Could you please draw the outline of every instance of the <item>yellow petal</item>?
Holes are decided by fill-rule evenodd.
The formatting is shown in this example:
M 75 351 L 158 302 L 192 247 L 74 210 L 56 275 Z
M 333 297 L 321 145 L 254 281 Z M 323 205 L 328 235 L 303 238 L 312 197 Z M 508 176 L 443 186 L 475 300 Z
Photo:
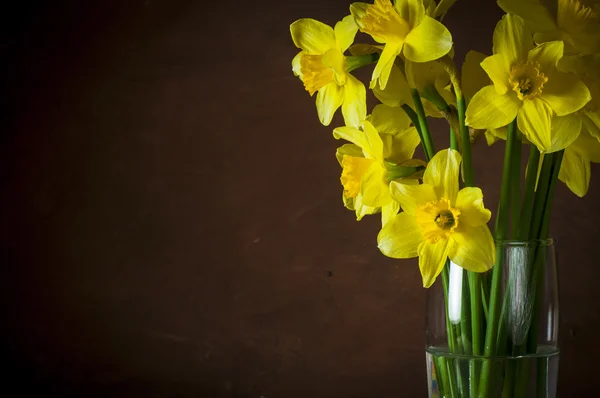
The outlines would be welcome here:
M 295 76 L 298 76 L 301 80 L 303 79 L 303 75 L 301 71 L 301 66 L 300 62 L 302 54 L 302 50 L 293 58 L 292 63 L 292 70 Z
M 458 193 L 461 155 L 458 151 L 451 149 L 447 149 L 439 152 L 431 159 L 425 171 L 423 179 L 424 183 L 432 186 L 436 194 L 439 199 L 446 199 L 452 204 L 454 204 Z
M 527 22 L 535 32 L 558 30 L 555 21 L 555 14 L 552 13 L 548 2 L 537 0 L 498 0 L 497 3 L 505 12 L 509 12 L 518 15 L 527 21 Z
M 600 141 L 600 112 L 594 112 L 585 110 L 581 113 L 582 115 L 583 128 L 590 133 L 590 135 L 594 137 Z
M 381 208 L 382 218 L 382 227 L 386 225 L 390 220 L 397 216 L 400 210 L 400 206 L 398 202 L 392 200 L 389 204 L 386 205 Z
M 361 183 L 361 192 L 363 203 L 368 206 L 373 207 L 382 207 L 388 204 L 392 201 L 388 185 L 386 169 L 378 162 L 374 162 L 369 168 L 363 177 Z
M 409 127 L 411 122 L 410 118 L 407 115 L 400 107 L 391 107 L 380 103 L 379 105 L 375 106 L 369 118 L 370 122 L 380 134 L 395 134 L 400 131 Z
M 567 187 L 575 194 L 580 197 L 583 197 L 588 191 L 591 174 L 590 166 L 590 162 L 579 153 L 571 149 L 567 148 L 564 153 L 560 171 L 559 172 L 559 179 L 566 183 Z
M 333 28 L 323 23 L 313 19 L 307 18 L 300 19 L 291 24 L 290 29 L 292 39 L 295 45 L 310 55 L 318 55 L 323 54 L 332 48 L 336 47 L 335 35 Z
M 337 44 L 338 49 L 342 52 L 348 49 L 353 42 L 356 34 L 358 30 L 358 26 L 353 15 L 349 15 L 342 19 L 342 21 L 337 22 L 334 28 L 335 39 Z
M 372 157 L 379 160 L 383 160 L 383 142 L 378 132 L 372 124 L 368 121 L 363 121 L 363 129 L 367 142 L 367 146 L 362 148 Z
M 358 127 L 362 121 L 366 119 L 366 90 L 362 82 L 361 82 L 353 76 L 347 73 L 347 80 L 344 86 L 344 100 L 342 104 L 342 113 L 344 117 L 344 121 L 347 126 Z
M 385 255 L 392 258 L 401 258 L 403 259 L 417 257 L 419 244 L 424 240 L 419 226 L 417 225 L 415 217 L 401 212 L 387 221 L 379 233 L 377 239 L 379 250 Z
M 364 132 L 357 128 L 346 126 L 338 127 L 333 130 L 333 135 L 335 139 L 343 139 L 348 141 L 354 144 L 363 150 L 365 148 L 369 146 L 368 141 Z
M 445 264 L 449 253 L 450 245 L 449 239 L 441 239 L 436 243 L 432 243 L 425 241 L 420 244 L 418 248 L 419 262 L 419 267 L 422 275 L 423 285 L 426 288 L 430 287 L 441 272 Z
M 397 66 L 394 65 L 390 71 L 389 78 L 385 89 L 382 89 L 377 85 L 371 88 L 376 98 L 384 104 L 393 107 L 399 107 L 404 104 L 412 104 L 412 99 L 409 85 L 404 75 Z
M 412 158 L 416 148 L 420 142 L 420 137 L 415 127 L 408 127 L 394 134 L 386 134 L 381 136 L 384 144 L 384 149 L 383 156 L 385 160 L 398 164 L 402 163 Z
M 504 94 L 511 89 L 509 85 L 509 74 L 510 69 L 506 67 L 506 62 L 501 54 L 496 54 L 484 59 L 481 63 L 481 68 L 484 69 L 487 74 L 492 81 L 496 90 L 500 94 Z
M 551 74 L 549 74 L 547 83 L 543 87 L 542 93 L 540 98 L 547 102 L 557 115 L 562 116 L 575 112 L 580 109 L 591 100 L 591 96 L 587 87 L 576 77 L 569 73 L 555 71 Z
M 362 200 L 362 196 L 360 193 L 354 200 L 354 205 L 356 217 L 357 221 L 361 221 L 364 216 L 379 213 L 381 210 L 381 208 L 371 207 L 364 204 Z
M 595 163 L 600 163 L 600 141 L 596 138 L 590 135 L 589 131 L 583 128 L 580 134 L 573 144 L 566 149 L 573 150 L 580 154 L 585 158 Z
M 552 147 L 551 134 L 551 124 L 552 110 L 548 104 L 539 98 L 535 98 L 531 100 L 524 100 L 523 105 L 519 111 L 517 119 L 518 128 L 527 138 L 531 142 L 536 146 L 540 152 L 546 152 L 550 151 Z
M 381 160 L 383 159 L 383 143 L 378 133 L 369 121 L 365 121 L 363 124 L 363 129 L 362 131 L 356 128 L 347 126 L 339 127 L 334 129 L 333 134 L 334 138 L 339 139 L 344 139 L 351 142 L 361 148 L 367 158 L 375 158 Z
M 341 105 L 344 99 L 344 92 L 343 88 L 339 86 L 334 82 L 328 84 L 319 90 L 316 99 L 316 103 L 318 115 L 321 122 L 324 126 L 328 126 L 330 123 L 336 111 Z
M 493 36 L 493 50 L 494 54 L 501 54 L 505 60 L 508 70 L 513 64 L 527 60 L 528 51 L 534 46 L 532 34 L 525 26 L 523 19 L 515 15 L 509 14 L 505 14 L 496 26 Z
M 398 12 L 401 18 L 408 22 L 411 26 L 415 26 L 421 23 L 425 16 L 425 8 L 423 4 L 423 0 L 396 0 L 394 6 Z
M 390 193 L 393 199 L 399 202 L 404 212 L 411 215 L 415 214 L 417 206 L 438 200 L 438 198 L 432 186 L 425 184 L 418 185 L 406 184 L 400 182 L 392 181 L 389 185 Z
M 445 26 L 439 22 L 428 16 L 424 16 L 420 24 L 414 27 L 405 38 L 403 54 L 409 60 L 415 62 L 425 62 L 435 60 L 447 54 L 452 49 L 452 36 Z
M 559 60 L 563 57 L 564 49 L 564 43 L 561 41 L 553 41 L 545 43 L 539 45 L 528 53 L 528 61 L 539 64 L 541 73 L 547 73 L 556 69 Z
M 478 91 L 482 88 L 490 84 L 490 79 L 481 64 L 485 59 L 487 55 L 472 50 L 467 53 L 461 72 L 461 80 L 463 87 L 463 92 L 467 101 L 469 101 L 475 94 Z
M 495 244 L 489 229 L 486 224 L 476 227 L 470 227 L 464 224 L 459 224 L 458 228 L 453 233 L 451 239 L 454 241 L 449 254 L 450 259 L 456 264 L 470 271 L 477 272 L 484 272 L 492 268 L 495 262 Z
M 491 85 L 485 87 L 476 93 L 468 105 L 466 113 L 466 124 L 477 129 L 499 128 L 507 125 L 515 119 L 519 110 L 521 103 L 514 92 L 508 92 L 505 94 L 499 94 L 494 87 Z
M 555 152 L 566 148 L 574 142 L 580 134 L 582 126 L 582 121 L 580 116 L 575 114 L 571 114 L 566 116 L 554 116 L 551 121 L 551 133 L 552 135 L 551 140 L 552 144 L 549 152 Z
M 449 83 L 449 76 L 442 65 L 439 62 L 433 61 L 422 63 L 416 63 L 407 60 L 405 63 L 406 76 L 410 87 L 416 88 L 417 90 L 422 91 L 427 87 L 435 86 L 437 80 L 444 77 Z
M 345 155 L 353 157 L 364 157 L 362 149 L 358 146 L 354 144 L 344 144 L 336 149 L 336 158 L 341 167 L 343 156 Z
M 356 22 L 358 26 L 362 28 L 363 27 L 360 21 L 361 21 L 364 16 L 365 16 L 367 9 L 371 4 L 366 3 L 362 2 L 355 2 L 350 5 L 350 10 L 351 14 L 355 19 Z
M 377 82 L 380 89 L 385 89 L 389 79 L 389 77 L 397 55 L 402 51 L 402 43 L 387 43 L 384 48 L 373 72 L 370 87 L 372 88 L 376 87 Z
M 484 207 L 482 190 L 480 188 L 472 187 L 465 187 L 458 192 L 455 207 L 459 209 L 460 211 L 459 223 L 474 227 L 480 226 L 485 224 L 490 220 L 491 212 Z
M 433 14 L 434 18 L 439 19 L 441 22 L 450 8 L 457 0 L 441 0 L 437 5 Z

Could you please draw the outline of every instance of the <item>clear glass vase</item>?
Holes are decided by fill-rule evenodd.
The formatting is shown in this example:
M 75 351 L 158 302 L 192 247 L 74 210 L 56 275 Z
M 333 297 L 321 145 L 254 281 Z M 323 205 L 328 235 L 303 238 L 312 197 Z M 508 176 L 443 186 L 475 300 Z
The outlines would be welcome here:
M 554 239 L 529 241 L 496 241 L 497 259 L 495 268 L 483 274 L 471 273 L 448 261 L 438 281 L 427 291 L 426 357 L 429 397 L 468 398 L 505 398 L 556 397 L 556 389 L 559 357 L 558 340 L 558 288 Z

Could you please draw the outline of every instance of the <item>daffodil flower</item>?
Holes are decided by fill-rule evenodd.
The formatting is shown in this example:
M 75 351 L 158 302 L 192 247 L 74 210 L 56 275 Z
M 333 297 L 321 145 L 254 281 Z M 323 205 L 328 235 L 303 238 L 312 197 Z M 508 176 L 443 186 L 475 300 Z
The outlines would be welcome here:
M 566 54 L 592 54 L 600 51 L 600 19 L 598 15 L 600 9 L 598 0 L 498 0 L 499 6 L 505 11 L 522 17 L 530 29 L 536 32 L 534 38 L 537 43 L 553 41 L 564 41 Z
M 491 216 L 491 212 L 484 208 L 482 191 L 478 188 L 469 187 L 459 190 L 459 179 L 461 156 L 456 150 L 448 149 L 439 152 L 431 159 L 425 171 L 422 185 L 408 185 L 397 182 L 390 182 L 391 197 L 400 203 L 403 212 L 392 217 L 383 227 L 378 236 L 378 248 L 387 256 L 394 258 L 408 258 L 419 257 L 419 265 L 423 280 L 424 287 L 430 287 L 442 270 L 447 258 L 465 269 L 476 272 L 484 272 L 490 269 L 495 261 L 495 245 L 487 224 Z
M 353 3 L 349 9 L 355 17 L 361 31 L 370 35 L 376 42 L 385 44 L 384 48 L 373 73 L 370 87 L 373 88 L 377 84 L 383 89 L 387 84 L 391 70 L 397 56 L 401 54 L 407 59 L 416 62 L 425 62 L 437 59 L 448 53 L 452 46 L 452 38 L 450 33 L 443 24 L 426 14 L 426 10 L 422 0 L 396 0 L 393 6 L 390 0 L 374 0 L 374 4 L 360 3 Z
M 589 133 L 590 129 L 583 129 L 578 138 L 568 147 L 565 150 L 559 174 L 559 179 L 564 182 L 571 191 L 577 196 L 582 197 L 587 193 L 589 186 L 591 175 L 591 171 L 590 162 L 600 163 L 600 142 Z
M 352 16 L 348 16 L 336 24 L 334 28 L 313 19 L 301 19 L 294 22 L 290 27 L 291 35 L 295 45 L 302 50 L 292 61 L 293 72 L 303 81 L 306 90 L 312 95 L 317 91 L 316 104 L 319 119 L 323 125 L 328 126 L 337 110 L 341 106 L 344 119 L 346 125 L 357 127 L 366 117 L 366 91 L 364 85 L 357 79 L 349 73 L 350 67 L 344 53 L 352 43 L 357 32 L 358 28 Z
M 557 69 L 557 63 L 563 56 L 563 42 L 558 41 L 545 43 L 534 48 L 531 35 L 525 28 L 523 20 L 517 16 L 506 14 L 496 27 L 493 38 L 494 48 L 494 55 L 486 58 L 481 65 L 494 84 L 485 87 L 475 94 L 468 106 L 466 114 L 466 124 L 477 129 L 496 129 L 507 125 L 516 118 L 519 129 L 542 152 L 554 152 L 565 148 L 577 138 L 578 133 L 566 131 L 560 137 L 553 137 L 551 133 L 551 120 L 554 115 L 564 116 L 580 110 L 591 98 L 588 88 L 573 74 L 562 72 Z
M 336 128 L 333 133 L 336 139 L 343 139 L 353 143 L 344 145 L 337 150 L 336 156 L 342 168 L 341 182 L 343 187 L 343 200 L 346 207 L 355 211 L 358 221 L 366 214 L 373 214 L 389 206 L 396 206 L 396 214 L 398 208 L 389 193 L 389 181 L 403 178 L 411 178 L 424 163 L 411 161 L 415 149 L 420 142 L 418 134 L 414 127 L 409 127 L 410 121 L 406 115 L 399 108 L 391 108 L 384 105 L 377 105 L 368 119 L 363 122 L 360 129 L 347 126 Z

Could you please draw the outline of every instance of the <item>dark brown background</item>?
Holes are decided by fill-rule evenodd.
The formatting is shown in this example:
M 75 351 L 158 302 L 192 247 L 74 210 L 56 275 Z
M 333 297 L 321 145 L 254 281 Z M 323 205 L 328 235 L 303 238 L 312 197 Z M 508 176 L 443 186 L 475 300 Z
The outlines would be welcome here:
M 425 397 L 423 291 L 416 261 L 393 261 L 382 256 L 376 248 L 377 216 L 359 223 L 343 207 L 332 130 L 319 125 L 313 101 L 290 71 L 290 62 L 296 51 L 289 36 L 289 24 L 297 18 L 310 16 L 331 24 L 347 13 L 349 1 L 212 2 L 139 0 L 90 2 L 64 1 L 21 3 L 20 8 L 3 10 L 2 69 L 2 265 L 0 278 L 2 342 L 3 388 L 18 387 L 17 397 L 36 392 L 49 396 L 126 397 Z M 553 219 L 553 235 L 560 239 L 562 357 L 559 387 L 563 397 L 593 396 L 599 390 L 597 334 L 600 329 L 598 293 L 599 181 L 594 167 L 594 184 L 586 200 L 577 199 L 560 184 Z M 446 20 L 457 44 L 457 58 L 461 60 L 469 47 L 490 53 L 492 30 L 501 12 L 492 1 L 459 0 Z M 497 207 L 501 147 L 489 149 L 479 142 L 475 156 L 477 182 L 483 187 L 488 207 Z M 435 135 L 440 142 L 446 131 L 438 127 Z

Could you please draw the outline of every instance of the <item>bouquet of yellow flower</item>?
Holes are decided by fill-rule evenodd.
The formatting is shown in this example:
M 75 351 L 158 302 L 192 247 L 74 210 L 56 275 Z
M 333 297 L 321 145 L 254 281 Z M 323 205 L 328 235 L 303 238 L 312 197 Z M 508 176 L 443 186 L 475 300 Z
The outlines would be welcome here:
M 382 226 L 376 240 L 383 255 L 399 259 L 418 257 L 424 288 L 432 287 L 428 297 L 427 360 L 430 397 L 554 397 L 556 393 L 558 313 L 553 241 L 548 236 L 552 201 L 558 179 L 580 198 L 586 194 L 590 179 L 590 162 L 600 162 L 600 111 L 593 98 L 600 98 L 600 0 L 498 0 L 498 4 L 506 13 L 495 27 L 491 55 L 469 51 L 459 71 L 454 55 L 452 36 L 442 22 L 455 0 L 376 0 L 372 3 L 352 3 L 349 14 L 332 27 L 313 19 L 299 19 L 290 26 L 293 43 L 301 50 L 292 61 L 292 69 L 311 96 L 316 93 L 317 114 L 322 124 L 328 127 L 340 106 L 345 125 L 333 129 L 333 137 L 348 142 L 338 148 L 336 156 L 342 168 L 343 204 L 360 218 L 380 213 Z M 505 140 L 505 151 L 500 199 L 493 236 L 488 226 L 492 213 L 484 206 L 482 190 L 476 186 L 471 157 L 472 145 L 478 137 L 484 137 L 489 145 Z M 352 74 L 353 70 L 374 65 L 369 87 L 380 102 L 368 113 L 365 85 Z M 444 118 L 448 123 L 448 149 L 433 140 L 427 117 Z M 374 42 L 353 44 L 358 31 L 369 35 Z M 522 145 L 529 145 L 526 170 L 521 169 Z M 421 144 L 426 159 L 414 159 L 415 149 Z

